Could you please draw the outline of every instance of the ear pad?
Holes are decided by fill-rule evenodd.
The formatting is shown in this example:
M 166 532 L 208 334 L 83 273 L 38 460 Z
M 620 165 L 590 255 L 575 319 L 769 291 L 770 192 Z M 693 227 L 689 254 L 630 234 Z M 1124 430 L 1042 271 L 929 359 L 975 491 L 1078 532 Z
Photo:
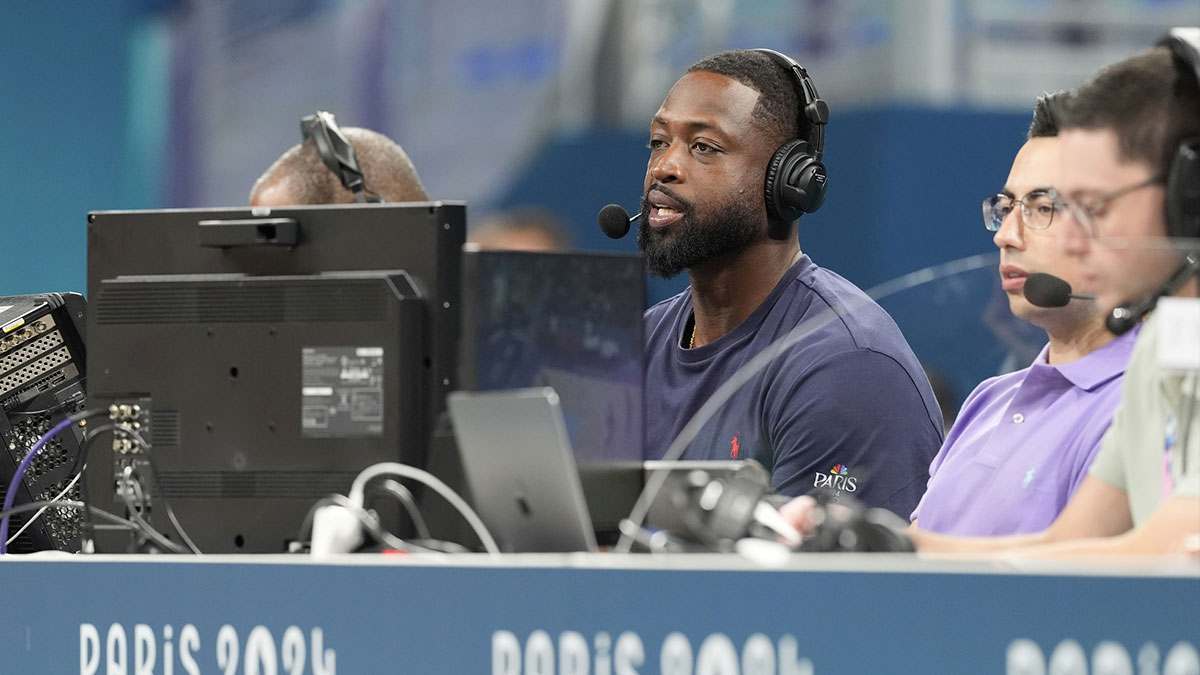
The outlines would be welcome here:
M 793 140 L 782 145 L 775 153 L 768 164 L 764 187 L 768 217 L 772 220 L 790 224 L 803 214 L 816 211 L 824 202 L 827 184 L 824 164 L 813 157 L 809 142 L 801 140 Z
M 1168 235 L 1174 237 L 1200 237 L 1200 137 L 1193 137 L 1182 142 L 1177 150 L 1167 179 L 1166 197 Z

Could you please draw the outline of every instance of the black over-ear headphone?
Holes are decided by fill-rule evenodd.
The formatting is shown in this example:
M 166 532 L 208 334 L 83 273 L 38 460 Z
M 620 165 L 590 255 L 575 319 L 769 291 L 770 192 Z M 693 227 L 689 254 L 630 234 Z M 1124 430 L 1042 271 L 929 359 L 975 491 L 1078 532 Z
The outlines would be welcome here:
M 303 117 L 301 121 L 301 129 L 304 140 L 312 138 L 323 163 L 337 176 L 344 187 L 352 192 L 356 202 L 360 203 L 384 201 L 380 196 L 367 189 L 353 147 L 338 126 L 333 115 L 324 111 L 318 111 L 314 114 Z
M 1200 237 L 1200 136 L 1193 136 L 1182 141 L 1177 149 L 1167 176 L 1166 188 L 1167 232 L 1170 237 Z M 1178 27 L 1171 29 L 1157 44 L 1169 48 L 1183 70 L 1191 74 L 1200 88 L 1200 27 Z
M 1200 135 L 1182 139 L 1176 150 L 1166 177 L 1166 203 L 1167 233 L 1168 237 L 1200 237 Z M 1159 298 L 1172 294 L 1200 269 L 1200 252 L 1194 251 L 1184 257 L 1184 262 L 1175 273 L 1151 293 L 1139 299 L 1112 309 L 1106 320 L 1106 328 L 1116 336 L 1128 331 L 1155 307 Z M 1200 86 L 1200 27 L 1172 28 L 1156 45 L 1168 48 L 1181 68 Z
M 822 162 L 826 124 L 829 117 L 828 106 L 819 96 L 812 80 L 805 69 L 790 57 L 771 49 L 756 49 L 788 71 L 796 80 L 800 107 L 799 116 L 802 125 L 807 120 L 811 129 L 808 138 L 788 141 L 777 149 L 767 166 L 764 189 L 768 217 L 772 224 L 769 234 L 774 239 L 786 239 L 790 233 L 790 224 L 805 213 L 815 212 L 824 202 L 827 185 L 826 169 Z

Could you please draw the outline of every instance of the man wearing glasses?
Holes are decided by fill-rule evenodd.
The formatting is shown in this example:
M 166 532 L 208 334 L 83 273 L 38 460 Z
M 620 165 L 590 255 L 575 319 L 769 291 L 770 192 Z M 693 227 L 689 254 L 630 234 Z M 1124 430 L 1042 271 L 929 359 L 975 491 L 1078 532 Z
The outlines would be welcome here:
M 1082 290 L 1095 293 L 1098 306 L 1137 305 L 1160 294 L 1191 300 L 1182 304 L 1194 312 L 1199 292 L 1195 276 L 1200 214 L 1200 29 L 1186 29 L 1167 42 L 1171 49 L 1159 47 L 1105 69 L 1079 90 L 1068 111 L 1060 138 L 1063 167 L 1056 197 L 1067 232 L 1066 249 L 1082 263 Z M 1128 365 L 1120 403 L 1088 475 L 1062 513 L 1046 530 L 1035 534 L 988 538 L 949 537 L 915 530 L 914 540 L 922 551 L 997 551 L 1039 545 L 1023 553 L 1056 557 L 1107 554 L 1200 554 L 1200 391 L 1198 322 L 1179 309 L 1160 306 L 1143 326 Z M 784 513 L 797 524 L 806 524 L 805 504 L 793 502 Z M 1193 361 L 1186 370 L 1173 370 L 1167 356 Z
M 1166 44 L 1105 69 L 1076 92 L 1062 121 L 1056 219 L 1066 232 L 1066 249 L 1081 260 L 1081 291 L 1094 293 L 1099 307 L 1142 301 L 1161 292 L 1197 303 L 1196 253 L 1200 224 L 1200 29 L 1176 29 Z M 1141 329 L 1128 364 L 1120 402 L 1088 475 L 1055 521 L 1042 532 L 998 537 L 959 537 L 911 529 L 914 544 L 923 552 L 1019 552 L 1023 555 L 1060 558 L 1114 554 L 1200 554 L 1200 367 L 1181 372 L 1168 369 L 1164 354 L 1194 360 L 1199 350 L 1196 318 L 1165 316 L 1161 306 Z M 813 531 L 822 517 L 812 498 L 800 497 L 783 506 L 782 516 L 802 531 Z M 1193 249 L 1185 256 L 1168 237 Z M 1169 317 L 1177 322 L 1170 330 L 1160 324 Z
M 1046 331 L 1049 341 L 1030 367 L 983 381 L 967 398 L 931 468 L 927 490 L 912 517 L 915 527 L 937 533 L 980 536 L 1038 532 L 1051 525 L 1085 477 L 1119 400 L 1121 380 L 1133 346 L 1135 330 L 1116 339 L 1104 326 L 1104 311 L 1092 300 L 1071 300 L 1065 307 L 1037 307 L 1024 297 L 1024 283 L 1031 273 L 1049 273 L 1079 287 L 1080 262 L 1065 251 L 1066 232 L 1052 186 L 1060 173 L 1058 122 L 1067 94 L 1061 93 L 1039 97 L 1028 139 L 1015 158 L 1003 192 L 983 200 L 984 223 L 1000 252 L 999 277 L 1014 315 Z

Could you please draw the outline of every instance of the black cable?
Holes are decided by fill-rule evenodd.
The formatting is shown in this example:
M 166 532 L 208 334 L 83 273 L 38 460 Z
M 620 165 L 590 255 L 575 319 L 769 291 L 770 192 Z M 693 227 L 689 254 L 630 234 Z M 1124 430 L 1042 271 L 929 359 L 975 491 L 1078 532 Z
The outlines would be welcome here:
M 150 450 L 150 444 L 137 432 L 114 423 L 105 425 L 89 431 L 78 459 L 85 460 L 94 439 L 105 432 L 110 432 L 115 439 L 119 433 L 132 438 L 141 450 L 150 466 L 155 483 L 160 486 L 159 495 L 169 520 L 189 550 L 180 548 L 155 529 L 138 514 L 135 518 L 135 522 L 145 523 L 146 528 L 155 535 L 162 537 L 171 544 L 166 548 L 179 549 L 175 552 L 184 553 L 203 554 L 183 529 L 167 498 L 161 488 L 160 472 Z M 92 529 L 91 523 L 86 521 L 85 526 L 89 534 Z M 86 486 L 81 494 L 86 498 Z M 82 483 L 86 485 L 86 475 Z M 130 502 L 125 505 L 130 508 Z M 84 461 L 85 469 L 88 464 Z
M 136 523 L 93 506 L 87 505 L 83 501 L 69 500 L 40 500 L 21 504 L 0 512 L 0 518 L 36 510 L 46 506 L 74 508 L 83 511 L 89 511 L 104 517 L 112 522 L 134 530 L 138 529 Z
M 40 410 L 28 411 L 16 409 L 5 411 L 5 414 L 12 416 L 33 416 L 56 413 L 64 409 L 71 403 L 84 399 L 84 393 L 80 392 L 52 406 Z M 30 402 L 37 399 L 35 396 Z
M 128 491 L 119 485 L 117 489 L 117 493 L 125 503 L 132 521 L 138 525 L 138 531 L 165 549 L 178 554 L 189 553 L 187 549 L 171 541 L 143 518 Z M 131 479 L 132 467 L 126 467 L 124 480 L 128 486 L 137 486 L 140 490 L 140 483 Z
M 81 500 L 86 504 L 90 504 L 90 497 L 88 489 L 89 476 L 87 470 L 88 466 L 86 459 L 92 436 L 85 432 L 85 441 L 79 452 L 82 458 L 77 457 L 77 462 L 81 476 L 80 491 Z M 80 543 L 81 551 L 85 553 L 94 553 L 94 526 L 90 518 L 91 509 L 84 509 L 81 514 L 80 533 Z
M 419 548 L 441 553 L 472 553 L 471 549 L 455 542 L 435 539 L 415 539 L 408 542 L 412 545 Z
M 167 514 L 169 520 L 192 554 L 202 555 L 202 553 L 196 545 L 186 533 L 173 510 L 162 486 L 161 474 L 150 450 L 150 444 L 139 434 L 131 429 L 119 428 L 119 432 L 132 436 L 141 449 L 151 469 L 152 476 L 159 489 L 159 497 Z
M 159 488 L 159 495 L 170 522 L 186 545 L 191 553 L 202 556 L 202 552 L 190 537 L 186 533 L 173 510 L 162 486 L 161 474 L 150 450 L 150 444 L 143 439 L 140 435 L 131 430 L 122 430 L 122 432 L 132 435 L 139 444 L 150 466 L 155 483 Z
M 85 429 L 85 439 L 80 451 L 72 468 L 72 474 L 77 470 L 81 475 L 80 492 L 81 500 L 85 503 L 90 503 L 90 497 L 88 487 L 87 458 L 91 445 L 98 436 L 115 428 L 114 423 L 100 426 L 94 429 Z M 80 535 L 80 541 L 81 551 L 89 553 L 94 552 L 94 525 L 90 519 L 91 509 L 84 509 L 81 514 Z
M 92 513 L 101 516 L 109 521 L 126 527 L 132 529 L 136 529 L 137 525 L 132 521 L 124 518 L 93 505 L 87 504 L 87 508 L 82 510 L 86 513 Z M 85 505 L 86 502 L 79 502 Z
M 86 464 L 86 460 L 91 444 L 96 436 L 105 432 L 113 430 L 117 426 L 113 424 L 109 424 L 99 426 L 94 429 L 89 429 L 85 427 L 85 439 L 80 449 L 71 468 L 70 474 L 74 474 L 80 472 Z
M 397 499 L 405 510 L 415 529 L 418 539 L 432 540 L 431 534 L 410 490 L 394 479 L 386 477 L 379 477 L 384 479 L 370 482 L 365 489 L 375 493 L 389 494 Z

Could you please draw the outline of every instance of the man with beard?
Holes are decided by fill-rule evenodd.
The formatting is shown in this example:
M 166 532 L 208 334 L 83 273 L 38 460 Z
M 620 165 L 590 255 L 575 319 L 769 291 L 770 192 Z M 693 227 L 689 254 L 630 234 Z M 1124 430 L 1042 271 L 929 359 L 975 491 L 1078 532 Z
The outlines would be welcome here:
M 823 197 L 824 169 L 820 162 L 827 109 L 803 69 L 781 54 L 764 50 L 722 52 L 698 62 L 675 84 L 651 122 L 645 190 L 638 239 L 651 273 L 666 278 L 687 270 L 691 287 L 646 311 L 646 458 L 660 459 L 704 403 L 757 355 L 785 336 L 795 339 L 716 411 L 682 453 L 681 459 L 756 459 L 771 471 L 773 490 L 784 495 L 800 495 L 822 487 L 907 517 L 924 491 L 929 463 L 942 441 L 942 417 L 923 370 L 892 319 L 852 283 L 816 265 L 798 246 L 795 221 L 800 212 L 817 210 Z

